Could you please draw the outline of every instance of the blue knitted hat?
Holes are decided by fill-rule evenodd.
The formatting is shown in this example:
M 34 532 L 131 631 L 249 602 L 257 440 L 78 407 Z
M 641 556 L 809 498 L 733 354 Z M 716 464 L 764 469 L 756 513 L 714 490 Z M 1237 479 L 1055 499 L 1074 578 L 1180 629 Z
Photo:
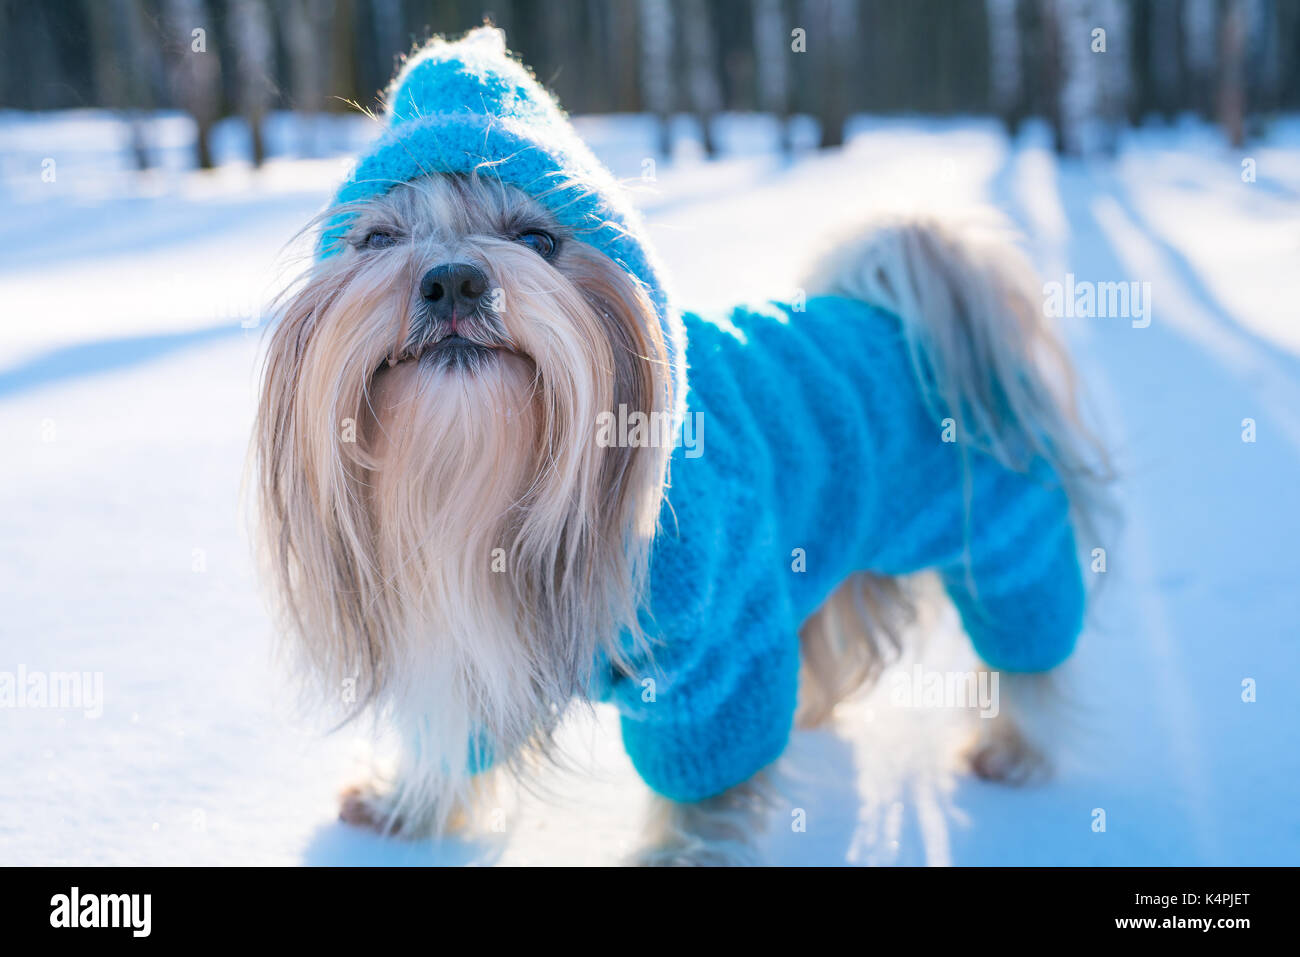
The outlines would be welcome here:
M 381 195 L 396 185 L 432 173 L 471 174 L 494 177 L 530 195 L 582 240 L 605 253 L 643 285 L 659 313 L 680 411 L 684 397 L 684 331 L 680 316 L 671 308 L 638 214 L 626 201 L 617 182 L 580 139 L 557 102 L 507 50 L 502 30 L 481 26 L 454 43 L 436 37 L 407 59 L 386 93 L 385 131 L 356 165 L 334 199 L 335 206 Z M 345 210 L 327 223 L 318 247 L 321 258 L 335 253 L 349 225 Z

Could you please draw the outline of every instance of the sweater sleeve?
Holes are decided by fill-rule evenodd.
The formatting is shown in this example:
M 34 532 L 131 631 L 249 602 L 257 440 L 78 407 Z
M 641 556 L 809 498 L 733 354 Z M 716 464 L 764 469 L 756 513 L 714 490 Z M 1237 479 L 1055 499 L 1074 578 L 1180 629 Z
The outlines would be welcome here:
M 770 480 L 770 464 L 745 405 L 723 401 L 709 420 L 708 454 L 697 459 L 675 458 L 665 520 L 653 554 L 650 586 L 653 617 L 646 630 L 654 643 L 650 660 L 641 660 L 639 673 L 618 678 L 615 692 L 625 749 L 646 785 L 664 797 L 687 803 L 716 795 L 748 779 L 780 756 L 789 738 L 796 706 L 799 664 L 798 625 L 791 596 L 789 568 L 771 509 L 762 505 Z M 710 398 L 724 397 L 731 383 L 716 380 Z M 696 394 L 694 408 L 701 409 L 706 396 Z
M 773 605 L 773 595 L 780 592 L 761 580 L 753 580 L 735 622 L 716 621 L 718 632 L 728 640 L 709 640 L 703 636 L 681 635 L 699 655 L 685 660 L 673 655 L 674 670 L 657 676 L 652 700 L 648 700 L 645 683 L 623 680 L 618 693 L 624 746 L 640 776 L 652 790 L 675 801 L 691 802 L 714 796 L 747 779 L 777 759 L 785 749 L 793 725 L 799 666 L 797 633 L 786 629 L 789 617 Z
M 878 506 L 872 569 L 888 574 L 903 574 L 929 568 L 938 570 L 980 657 L 991 667 L 1014 672 L 1037 672 L 1051 669 L 1070 656 L 1083 625 L 1085 594 L 1066 494 L 1053 474 L 1041 464 L 1026 474 L 1006 469 L 990 456 L 971 450 L 964 465 L 955 448 L 930 441 L 928 450 L 915 451 L 916 468 L 904 470 L 882 484 L 885 494 Z

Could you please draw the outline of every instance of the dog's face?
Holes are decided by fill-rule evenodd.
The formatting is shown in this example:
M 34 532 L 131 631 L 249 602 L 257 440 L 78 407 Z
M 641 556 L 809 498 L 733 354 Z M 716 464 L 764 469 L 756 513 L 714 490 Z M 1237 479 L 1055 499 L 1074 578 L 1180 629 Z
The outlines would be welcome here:
M 336 253 L 318 262 L 288 299 L 268 349 L 256 440 L 262 527 L 288 623 L 320 678 L 356 684 L 358 704 L 385 695 L 443 694 L 499 739 L 519 738 L 556 699 L 573 694 L 599 648 L 615 649 L 619 628 L 634 624 L 648 544 L 659 507 L 666 457 L 662 448 L 602 448 L 595 440 L 598 414 L 620 406 L 649 413 L 671 407 L 663 338 L 654 308 L 642 288 L 619 267 L 523 193 L 488 179 L 430 176 L 348 209 L 350 228 Z M 524 693 L 539 706 L 526 715 L 510 713 Z

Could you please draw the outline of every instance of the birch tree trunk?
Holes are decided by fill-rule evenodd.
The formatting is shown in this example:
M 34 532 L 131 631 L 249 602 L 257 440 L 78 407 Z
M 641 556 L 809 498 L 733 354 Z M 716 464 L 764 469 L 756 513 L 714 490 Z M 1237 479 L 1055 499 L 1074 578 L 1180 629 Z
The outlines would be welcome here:
M 1244 123 L 1245 101 L 1245 64 L 1244 60 L 1247 20 L 1247 10 L 1245 0 L 1228 0 L 1220 25 L 1220 55 L 1216 96 L 1216 110 L 1218 121 L 1232 146 L 1240 148 L 1245 138 Z
M 1203 117 L 1212 118 L 1213 114 L 1212 91 L 1217 37 L 1215 0 L 1184 0 L 1181 7 L 1184 57 L 1187 91 L 1192 105 Z
M 990 97 L 992 108 L 1003 121 L 1010 133 L 1014 134 L 1019 125 L 1022 111 L 1021 103 L 1022 75 L 1020 59 L 1021 45 L 1017 0 L 986 0 L 990 83 Z
M 333 5 L 331 0 L 279 0 L 273 7 L 279 18 L 280 28 L 289 61 L 289 95 L 291 109 L 300 114 L 300 136 L 299 151 L 302 156 L 314 157 L 320 152 L 318 120 L 323 107 L 330 48 L 330 33 L 327 28 Z
M 1062 34 L 1057 0 L 1038 0 L 1036 11 L 1038 15 L 1037 38 L 1041 47 L 1035 59 L 1037 92 L 1036 99 L 1047 117 L 1052 133 L 1054 150 L 1058 153 L 1066 152 L 1066 140 L 1062 108 L 1065 67 L 1062 51 Z
M 858 29 L 858 13 L 855 0 L 805 0 L 803 11 L 807 32 L 807 57 L 811 58 L 815 102 L 819 105 L 820 148 L 838 147 L 843 144 L 849 101 L 847 60 L 852 54 L 852 44 Z
M 617 3 L 610 6 L 611 56 L 611 76 L 612 96 L 611 109 L 617 112 L 635 111 L 638 107 L 636 9 L 625 3 Z
M 94 56 L 94 78 L 99 102 L 120 113 L 128 126 L 133 166 L 140 171 L 150 165 L 142 111 L 154 106 L 155 100 L 149 79 L 158 69 L 156 49 L 146 38 L 142 11 L 139 0 L 112 0 L 111 4 L 97 0 L 86 0 L 85 6 Z
M 1275 0 L 1251 0 L 1247 3 L 1245 52 L 1246 70 L 1246 105 L 1247 121 L 1253 115 L 1275 112 L 1279 106 L 1281 45 L 1279 41 L 1280 20 Z
M 1056 4 L 1056 24 L 1059 32 L 1062 81 L 1060 92 L 1060 112 L 1064 151 L 1070 155 L 1082 156 L 1092 152 L 1096 148 L 1095 125 L 1102 103 L 1101 79 L 1096 58 L 1091 49 L 1091 34 L 1094 20 L 1090 0 L 1059 0 Z
M 266 153 L 263 132 L 263 124 L 271 96 L 273 62 L 271 18 L 265 0 L 231 0 L 228 10 L 231 40 L 235 55 L 239 108 L 249 129 L 251 145 L 251 161 L 256 168 L 262 166 Z
M 1127 8 L 1121 0 L 1058 0 L 1055 6 L 1063 75 L 1060 93 L 1060 113 L 1064 152 L 1077 156 L 1114 152 L 1119 126 L 1124 120 L 1131 85 Z
M 779 142 L 782 153 L 788 156 L 792 148 L 789 129 L 790 99 L 789 86 L 790 29 L 784 14 L 782 0 L 755 0 L 753 34 L 760 108 L 773 114 L 778 125 Z
M 675 87 L 672 74 L 672 58 L 674 27 L 673 10 L 668 0 L 639 0 L 640 34 L 643 98 L 646 107 L 658 120 L 658 151 L 663 158 L 670 159 L 672 155 L 672 113 L 675 106 Z
M 1182 98 L 1179 55 L 1180 13 L 1180 0 L 1152 0 L 1150 10 L 1150 27 L 1148 51 L 1152 106 L 1167 120 L 1172 120 L 1176 115 Z
M 1106 31 L 1106 50 L 1104 54 L 1096 54 L 1101 91 L 1101 102 L 1098 117 L 1102 149 L 1109 153 L 1115 152 L 1120 131 L 1128 119 L 1130 100 L 1133 94 L 1131 35 L 1132 37 L 1130 0 L 1093 0 L 1097 25 Z
M 715 118 L 722 106 L 722 98 L 713 19 L 714 7 L 705 0 L 682 0 L 682 35 L 686 57 L 687 85 L 693 109 L 700 125 L 704 151 L 710 158 L 717 154 L 713 128 Z
M 404 32 L 401 0 L 372 0 L 371 6 L 379 64 L 382 68 L 381 73 L 386 76 L 394 72 L 396 58 L 408 51 L 410 43 Z
M 215 32 L 204 0 L 166 0 L 165 21 L 168 37 L 165 46 L 171 57 L 169 76 L 173 91 L 179 103 L 192 117 L 196 126 L 196 161 L 199 168 L 210 169 L 214 166 L 210 142 L 210 132 L 220 113 L 221 99 L 221 76 Z

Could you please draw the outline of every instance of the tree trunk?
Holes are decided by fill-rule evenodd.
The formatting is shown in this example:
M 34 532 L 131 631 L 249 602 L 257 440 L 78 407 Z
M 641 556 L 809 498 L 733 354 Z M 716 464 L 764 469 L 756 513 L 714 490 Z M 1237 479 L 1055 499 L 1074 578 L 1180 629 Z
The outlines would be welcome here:
M 1125 5 L 1119 0 L 1059 0 L 1054 6 L 1059 39 L 1062 76 L 1059 98 L 1063 149 L 1067 153 L 1077 156 L 1114 152 L 1119 127 L 1125 115 L 1130 86 L 1128 46 L 1128 25 Z
M 1042 47 L 1038 60 L 1041 88 L 1040 97 L 1052 131 L 1054 151 L 1058 153 L 1066 153 L 1065 121 L 1062 110 L 1062 92 L 1065 82 L 1065 67 L 1062 52 L 1062 37 L 1057 0 L 1039 0 L 1038 6 L 1039 20 L 1039 35 Z
M 1245 52 L 1246 85 L 1245 106 L 1248 122 L 1260 115 L 1274 112 L 1279 109 L 1281 45 L 1279 41 L 1281 18 L 1273 0 L 1250 0 L 1247 4 Z
M 147 169 L 149 161 L 142 111 L 155 105 L 149 78 L 156 64 L 155 51 L 146 39 L 140 0 L 114 0 L 110 3 L 88 0 L 85 4 L 93 55 L 95 84 L 98 102 L 120 113 L 129 130 L 133 166 L 138 170 Z
M 327 26 L 332 10 L 332 0 L 281 0 L 272 7 L 280 19 L 280 29 L 289 60 L 289 87 L 291 108 L 298 113 L 301 124 L 299 151 L 301 155 L 311 157 L 318 155 L 320 148 L 317 121 L 323 105 L 330 35 Z
M 658 149 L 661 156 L 669 160 L 672 155 L 672 138 L 671 123 L 675 94 L 672 72 L 672 58 L 674 27 L 673 10 L 668 0 L 639 0 L 643 100 L 648 111 L 656 116 L 658 123 Z
M 320 27 L 327 33 L 329 56 L 324 74 L 328 84 L 322 89 L 324 109 L 336 111 L 351 108 L 348 99 L 357 88 L 358 71 L 356 34 L 357 30 L 357 16 L 355 0 L 332 0 L 331 14 L 320 21 Z
M 1216 9 L 1215 0 L 1183 0 L 1181 8 L 1186 90 L 1185 99 L 1189 99 L 1194 109 L 1207 119 L 1213 116 L 1213 77 L 1216 53 Z
M 1098 57 L 1101 100 L 1098 117 L 1102 148 L 1108 153 L 1116 152 L 1120 133 L 1129 116 L 1129 105 L 1133 92 L 1131 41 L 1132 32 L 1131 19 L 1132 13 L 1128 0 L 1093 0 L 1097 24 L 1106 30 L 1107 48 L 1105 54 L 1093 54 Z
M 778 127 L 779 144 L 782 153 L 788 156 L 792 150 L 789 126 L 790 104 L 789 81 L 789 59 L 792 55 L 790 44 L 790 28 L 784 14 L 782 0 L 756 0 L 753 24 L 754 44 L 760 108 L 774 114 Z
M 394 71 L 397 57 L 405 54 L 411 44 L 403 28 L 403 19 L 401 0 L 372 0 L 371 6 L 380 72 L 386 83 L 388 78 Z
M 196 128 L 195 151 L 199 169 L 211 169 L 214 164 L 210 144 L 210 130 L 220 115 L 221 101 L 221 77 L 214 25 L 203 0 L 167 0 L 165 23 L 168 34 L 165 46 L 171 57 L 170 82 L 179 105 L 192 116 Z M 199 30 L 205 31 L 200 37 L 194 34 Z
M 1216 100 L 1218 120 L 1233 147 L 1240 147 L 1244 144 L 1245 77 L 1245 64 L 1244 60 L 1247 10 L 1244 0 L 1228 0 L 1220 26 L 1220 61 Z
M 232 47 L 236 52 L 237 85 L 240 110 L 249 129 L 251 145 L 251 161 L 255 167 L 261 167 L 266 155 L 263 133 L 263 124 L 271 93 L 273 56 L 270 14 L 265 0 L 231 0 L 228 12 Z
M 1169 122 L 1176 116 L 1182 96 L 1179 53 L 1180 17 L 1179 0 L 1152 0 L 1149 13 L 1148 69 L 1150 80 L 1150 105 Z
M 1021 45 L 1017 0 L 986 0 L 989 48 L 990 100 L 994 110 L 1002 120 L 1010 134 L 1014 135 L 1019 126 L 1022 110 L 1021 97 L 1022 81 L 1020 65 Z
M 713 128 L 714 120 L 722 105 L 722 96 L 718 75 L 719 69 L 712 6 L 704 0 L 683 0 L 681 28 L 686 56 L 687 85 L 693 109 L 700 125 L 705 154 L 712 158 L 717 152 Z
M 1100 79 L 1093 53 L 1090 48 L 1091 18 L 1088 0 L 1060 0 L 1057 4 L 1062 69 L 1061 102 L 1061 119 L 1065 153 L 1075 156 L 1081 156 L 1092 151 L 1094 145 L 1091 134 L 1093 122 L 1100 109 Z
M 848 78 L 847 61 L 858 28 L 856 3 L 852 0 L 806 0 L 803 12 L 807 27 L 807 56 L 813 67 L 813 96 L 817 104 L 820 129 L 820 148 L 840 147 L 844 141 L 844 130 L 848 112 Z
M 615 112 L 634 112 L 640 108 L 637 69 L 637 52 L 636 9 L 625 3 L 615 3 L 610 8 L 612 40 L 611 44 L 612 68 L 612 98 L 610 109 Z

